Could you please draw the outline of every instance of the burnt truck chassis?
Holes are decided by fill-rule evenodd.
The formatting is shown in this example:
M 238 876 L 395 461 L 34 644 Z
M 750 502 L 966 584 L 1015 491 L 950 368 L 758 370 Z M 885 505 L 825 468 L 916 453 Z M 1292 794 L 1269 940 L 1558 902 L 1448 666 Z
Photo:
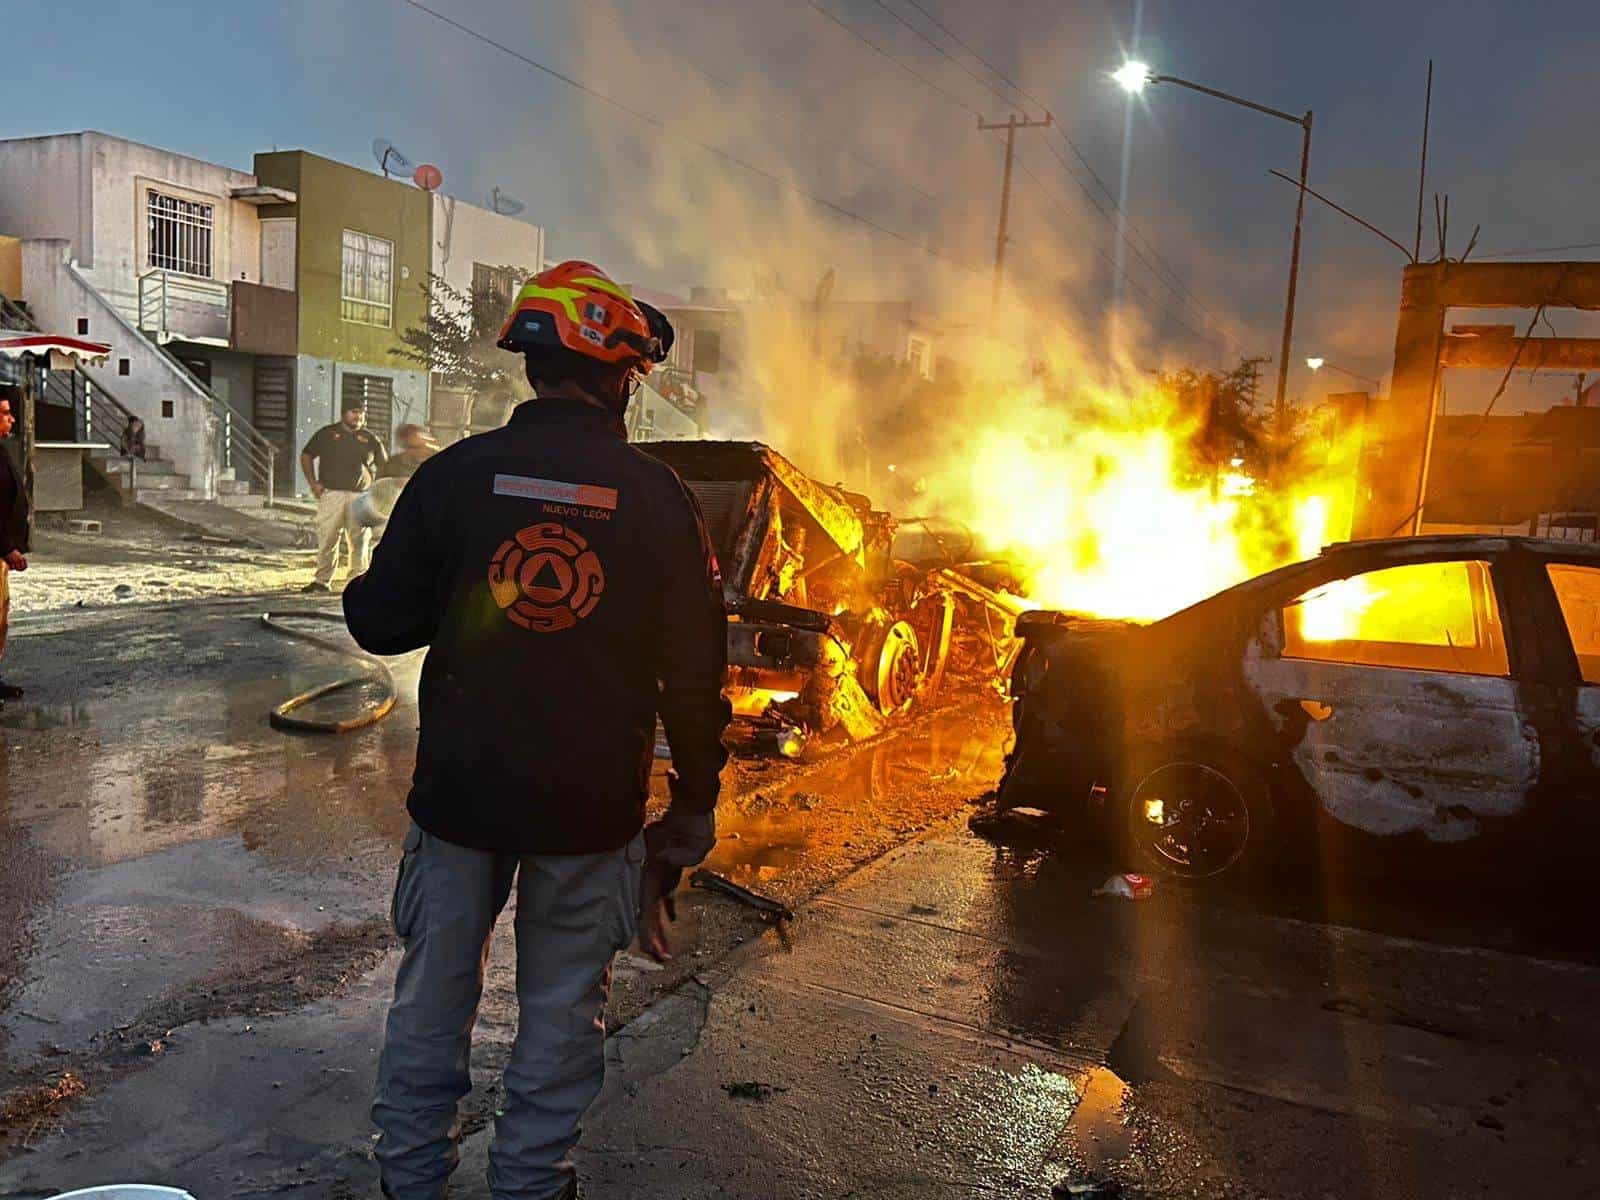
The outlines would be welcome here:
M 683 441 L 640 444 L 639 448 L 673 466 L 698 499 L 722 568 L 725 599 L 730 617 L 726 691 L 742 724 L 768 749 L 797 754 L 810 735 L 842 732 L 853 742 L 870 737 L 942 692 L 948 676 L 1001 687 L 1020 644 L 1012 633 L 1017 610 L 991 582 L 990 563 L 898 560 L 893 552 L 897 522 L 862 495 L 816 482 L 773 449 L 758 442 Z

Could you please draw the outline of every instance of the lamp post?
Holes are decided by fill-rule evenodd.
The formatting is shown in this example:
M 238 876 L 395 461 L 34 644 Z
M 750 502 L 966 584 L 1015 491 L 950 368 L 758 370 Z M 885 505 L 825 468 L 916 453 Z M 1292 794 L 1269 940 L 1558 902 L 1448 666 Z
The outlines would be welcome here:
M 1150 83 L 1170 83 L 1302 126 L 1303 140 L 1299 177 L 1299 193 L 1293 234 L 1278 376 L 1274 407 L 1275 425 L 1280 436 L 1285 427 L 1287 378 L 1292 338 L 1313 116 L 1309 109 L 1300 117 L 1215 89 L 1170 75 L 1152 73 L 1145 63 L 1130 60 L 1112 74 L 1112 78 L 1131 95 L 1139 94 Z
M 1313 372 L 1317 372 L 1326 367 L 1364 383 L 1369 384 L 1375 389 L 1381 388 L 1381 380 L 1366 376 L 1330 362 L 1319 356 L 1305 358 L 1306 366 Z

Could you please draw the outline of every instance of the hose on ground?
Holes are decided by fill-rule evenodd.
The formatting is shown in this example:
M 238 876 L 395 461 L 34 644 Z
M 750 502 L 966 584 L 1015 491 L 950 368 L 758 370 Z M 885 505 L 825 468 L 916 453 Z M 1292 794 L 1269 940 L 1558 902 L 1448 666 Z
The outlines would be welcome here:
M 261 613 L 261 624 L 274 632 L 312 644 L 363 664 L 364 671 L 303 692 L 270 709 L 269 721 L 274 728 L 298 732 L 321 733 L 345 733 L 373 724 L 385 717 L 396 705 L 398 690 L 390 670 L 383 662 L 347 645 L 283 623 L 283 619 L 333 621 L 343 625 L 342 614 L 302 610 Z M 382 689 L 379 697 L 356 715 L 342 720 L 321 720 L 290 715 L 293 711 L 336 692 L 368 682 L 377 682 Z

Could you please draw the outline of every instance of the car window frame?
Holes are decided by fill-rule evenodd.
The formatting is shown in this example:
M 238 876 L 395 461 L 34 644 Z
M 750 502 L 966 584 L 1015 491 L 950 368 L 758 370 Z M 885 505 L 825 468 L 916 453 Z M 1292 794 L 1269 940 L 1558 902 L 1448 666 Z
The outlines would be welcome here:
M 1585 682 L 1571 635 L 1548 569 L 1552 565 L 1566 565 L 1600 570 L 1600 556 L 1556 549 L 1542 549 L 1527 554 L 1525 590 L 1528 596 L 1530 613 L 1536 618 L 1542 613 L 1544 619 L 1537 621 L 1541 653 L 1539 680 L 1555 686 L 1578 687 L 1600 687 L 1600 683 Z
M 1523 657 L 1526 636 L 1519 623 L 1510 617 L 1514 600 L 1513 582 L 1517 574 L 1507 567 L 1510 551 L 1480 547 L 1433 551 L 1413 555 L 1398 553 L 1387 547 L 1358 562 L 1312 560 L 1307 566 L 1321 567 L 1285 581 L 1265 594 L 1260 607 L 1256 638 L 1263 638 L 1265 650 L 1281 661 L 1321 663 L 1327 666 L 1389 671 L 1408 671 L 1482 679 L 1501 679 L 1520 683 L 1525 664 Z M 1287 655 L 1282 613 L 1288 603 L 1306 593 L 1329 583 L 1400 566 L 1423 565 L 1445 562 L 1486 562 L 1504 639 L 1507 670 L 1503 675 L 1438 668 L 1347 662 Z M 1551 603 L 1555 603 L 1554 591 L 1545 575 Z M 1565 622 L 1560 623 L 1561 634 L 1565 638 Z

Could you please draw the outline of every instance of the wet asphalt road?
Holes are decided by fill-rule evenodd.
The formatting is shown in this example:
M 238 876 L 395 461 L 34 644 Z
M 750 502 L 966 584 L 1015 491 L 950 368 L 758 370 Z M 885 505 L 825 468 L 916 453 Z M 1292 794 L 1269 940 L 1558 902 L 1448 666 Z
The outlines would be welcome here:
M 1167 889 L 1142 906 L 1088 899 L 1108 865 L 1096 853 L 992 848 L 965 833 L 963 806 L 996 778 L 1005 730 L 999 706 L 971 701 L 880 741 L 805 765 L 741 762 L 729 769 L 715 867 L 803 909 L 793 927 L 770 932 L 748 911 L 700 893 L 685 898 L 678 960 L 665 970 L 626 954 L 616 968 L 612 1078 L 584 1145 L 592 1196 L 1042 1196 L 1062 1177 L 1115 1179 L 1144 1196 L 1436 1196 L 1522 1194 L 1530 1176 L 1548 1196 L 1590 1196 L 1600 1127 L 1600 976 L 1584 946 L 1555 948 L 1568 962 L 1525 955 L 1525 923 L 1445 894 L 1354 883 L 1336 895 L 1202 898 Z M 181 1184 L 200 1197 L 374 1194 L 365 1107 L 395 954 L 384 921 L 414 737 L 414 659 L 397 664 L 403 703 L 381 726 L 338 738 L 286 737 L 266 725 L 269 704 L 347 671 L 323 653 L 257 629 L 258 601 L 23 621 L 8 655 L 8 674 L 31 687 L 0 718 L 0 1198 L 132 1177 Z M 461 1196 L 481 1195 L 482 1145 L 513 1023 L 507 938 L 496 939 L 476 1049 Z

